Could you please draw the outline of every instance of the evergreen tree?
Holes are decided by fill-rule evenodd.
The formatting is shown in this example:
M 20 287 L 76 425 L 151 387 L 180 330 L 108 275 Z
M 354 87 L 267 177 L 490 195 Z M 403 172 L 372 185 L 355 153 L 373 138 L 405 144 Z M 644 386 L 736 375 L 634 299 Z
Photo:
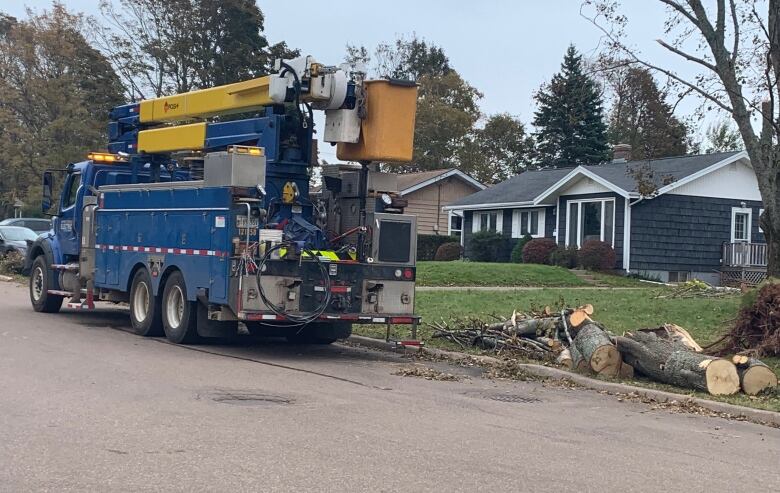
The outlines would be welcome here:
M 632 145 L 632 158 L 645 159 L 683 155 L 687 152 L 687 126 L 675 116 L 672 108 L 666 101 L 666 94 L 660 90 L 649 70 L 637 67 L 626 67 L 609 72 L 605 79 L 613 95 L 613 103 L 609 120 L 609 139 L 612 144 L 624 143 Z
M 542 166 L 551 165 L 556 167 L 589 164 L 598 164 L 609 159 L 609 150 L 600 94 L 594 81 L 584 73 L 582 57 L 572 44 L 567 51 L 559 73 L 555 74 L 550 83 L 543 87 L 536 95 L 538 109 L 535 115 L 534 125 L 537 129 L 536 137 L 540 163 Z

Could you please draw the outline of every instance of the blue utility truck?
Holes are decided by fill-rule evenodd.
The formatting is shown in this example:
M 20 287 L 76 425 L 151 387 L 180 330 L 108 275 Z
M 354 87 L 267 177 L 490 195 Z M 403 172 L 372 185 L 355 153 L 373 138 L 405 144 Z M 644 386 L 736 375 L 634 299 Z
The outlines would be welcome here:
M 286 337 L 300 342 L 327 343 L 349 335 L 354 324 L 408 324 L 414 334 L 420 318 L 414 315 L 416 232 L 415 216 L 403 214 L 404 203 L 383 174 L 370 171 L 371 163 L 411 160 L 417 86 L 407 81 L 366 80 L 362 72 L 319 64 L 311 56 L 278 62 L 272 75 L 228 85 L 123 105 L 110 111 L 108 152 L 92 152 L 87 160 L 43 173 L 43 210 L 53 212 L 53 230 L 37 239 L 28 251 L 30 301 L 35 311 L 53 313 L 65 307 L 92 311 L 98 302 L 127 303 L 134 332 L 142 336 L 164 335 L 174 343 L 191 343 L 203 338 L 236 335 L 240 321 L 253 333 Z M 329 173 L 318 196 L 310 194 L 310 174 L 317 157 L 313 110 L 325 110 L 324 140 L 337 146 L 338 158 L 361 164 Z M 54 188 L 63 190 L 54 198 Z

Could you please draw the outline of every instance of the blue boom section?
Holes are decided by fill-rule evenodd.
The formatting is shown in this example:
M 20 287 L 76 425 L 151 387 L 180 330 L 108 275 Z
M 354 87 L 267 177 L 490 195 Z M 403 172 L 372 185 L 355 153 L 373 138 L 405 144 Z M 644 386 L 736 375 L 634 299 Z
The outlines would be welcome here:
M 231 145 L 242 145 L 263 147 L 266 158 L 266 180 L 263 186 L 266 193 L 262 205 L 268 212 L 268 224 L 290 224 L 285 229 L 292 238 L 303 241 L 313 248 L 324 248 L 328 246 L 323 232 L 313 225 L 312 205 L 309 199 L 309 171 L 311 164 L 313 129 L 312 121 L 302 126 L 301 121 L 307 117 L 282 106 L 265 107 L 264 115 L 246 119 L 207 123 L 203 152 L 222 150 Z M 124 152 L 132 155 L 129 164 L 134 176 L 139 175 L 144 166 L 149 167 L 151 162 L 159 169 L 165 169 L 170 163 L 177 164 L 167 155 L 152 155 L 136 154 L 138 131 L 149 127 L 141 124 L 138 115 L 138 103 L 115 107 L 110 114 L 109 134 L 110 142 L 108 148 L 110 152 Z M 282 190 L 288 182 L 295 183 L 299 195 L 296 204 L 285 204 L 282 200 Z M 293 207 L 301 210 L 293 213 Z
M 152 274 L 155 295 L 161 282 L 174 268 L 185 272 L 188 298 L 193 302 L 206 289 L 210 303 L 226 304 L 230 272 L 231 238 L 237 234 L 236 217 L 246 210 L 234 205 L 231 191 L 228 187 L 210 188 L 104 191 L 102 207 L 97 210 L 96 221 L 97 229 L 95 287 L 127 291 L 135 271 L 141 266 L 146 266 Z

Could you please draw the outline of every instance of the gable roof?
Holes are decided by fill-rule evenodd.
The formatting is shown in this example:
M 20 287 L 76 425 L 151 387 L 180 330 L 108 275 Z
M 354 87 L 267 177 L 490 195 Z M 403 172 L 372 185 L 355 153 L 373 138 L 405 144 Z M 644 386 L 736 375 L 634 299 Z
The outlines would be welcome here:
M 398 188 L 401 194 L 404 195 L 428 186 L 450 177 L 456 177 L 480 190 L 486 189 L 484 185 L 467 174 L 455 168 L 442 169 L 413 173 L 397 174 Z
M 502 182 L 459 200 L 446 207 L 447 209 L 456 208 L 463 208 L 459 206 L 472 206 L 466 208 L 479 208 L 479 206 L 494 206 L 501 205 L 506 206 L 517 205 L 531 205 L 538 194 L 554 184 L 561 178 L 569 173 L 571 169 L 563 168 L 545 170 L 527 171 Z
M 583 166 L 524 172 L 492 187 L 464 198 L 449 205 L 445 209 L 476 209 L 483 208 L 539 205 L 545 199 L 582 177 L 588 177 L 622 196 L 639 198 L 635 178 L 628 172 L 649 165 L 653 172 L 653 179 L 658 189 L 658 195 L 669 191 L 728 164 L 747 157 L 747 153 L 743 151 L 732 151 L 719 153 L 683 156 Z

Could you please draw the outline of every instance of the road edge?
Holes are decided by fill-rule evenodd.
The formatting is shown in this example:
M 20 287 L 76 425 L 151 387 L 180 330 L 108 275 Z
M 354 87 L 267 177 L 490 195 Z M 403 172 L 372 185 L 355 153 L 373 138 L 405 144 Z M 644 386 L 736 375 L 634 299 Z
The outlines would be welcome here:
M 580 374 L 556 368 L 536 364 L 522 363 L 517 366 L 530 374 L 543 378 L 559 380 L 568 380 L 588 389 L 613 393 L 626 394 L 630 393 L 660 402 L 679 401 L 683 400 L 692 402 L 696 405 L 714 412 L 727 414 L 737 418 L 743 417 L 749 420 L 772 424 L 780 428 L 780 413 L 700 398 L 687 395 L 635 386 L 623 383 L 602 381 Z M 415 353 L 420 352 L 436 357 L 453 361 L 468 359 L 474 359 L 487 364 L 494 364 L 502 362 L 497 358 L 489 356 L 472 355 L 438 349 L 421 347 L 398 346 L 394 343 L 379 339 L 356 335 L 352 335 L 347 339 L 350 343 L 381 350 L 398 353 Z

